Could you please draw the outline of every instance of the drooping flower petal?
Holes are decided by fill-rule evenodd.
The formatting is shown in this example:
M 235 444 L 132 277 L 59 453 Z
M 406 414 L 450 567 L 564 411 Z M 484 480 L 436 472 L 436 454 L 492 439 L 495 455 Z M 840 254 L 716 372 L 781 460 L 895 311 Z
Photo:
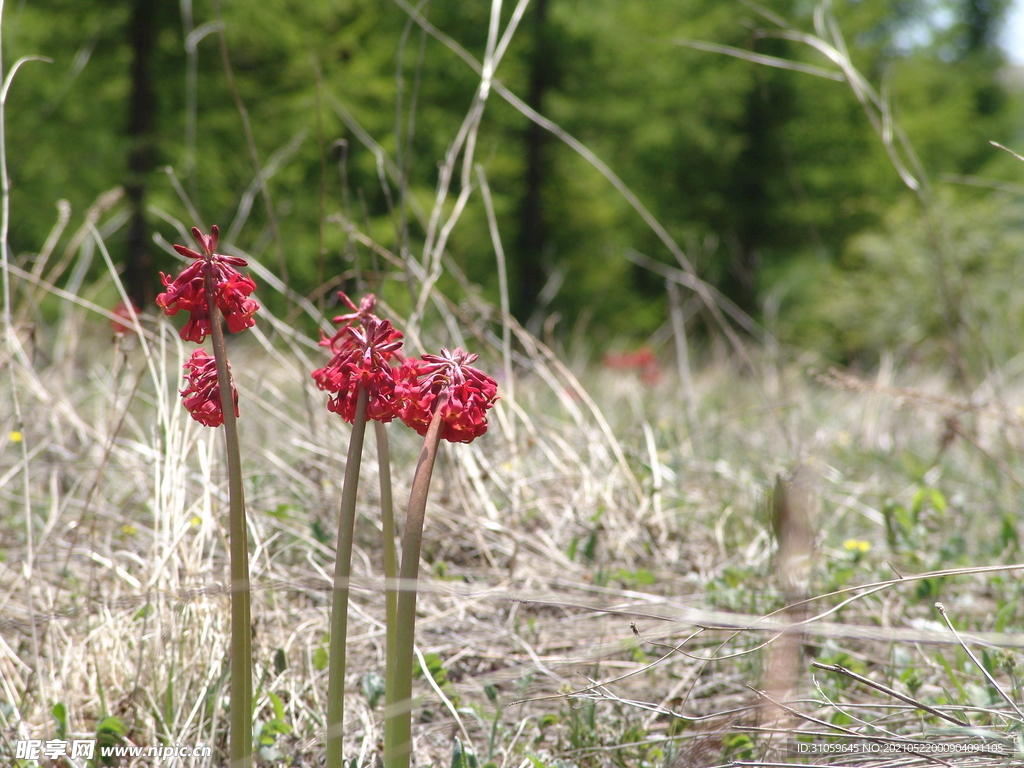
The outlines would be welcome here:
M 219 237 L 219 229 L 215 224 L 207 236 L 194 227 L 192 233 L 202 250 L 202 254 L 179 244 L 173 247 L 182 255 L 195 260 L 175 278 L 161 272 L 161 279 L 167 290 L 156 297 L 156 303 L 172 316 L 183 310 L 191 313 L 191 317 L 179 334 L 184 339 L 201 344 L 211 331 L 210 312 L 205 291 L 205 279 L 208 274 L 214 286 L 215 302 L 227 321 L 229 332 L 235 333 L 256 324 L 253 316 L 260 306 L 249 296 L 257 289 L 253 279 L 240 273 L 234 267 L 247 265 L 245 259 L 214 253 Z
M 374 294 L 366 294 L 361 300 L 358 307 L 344 291 L 338 291 L 338 298 L 353 311 L 347 314 L 339 315 L 333 318 L 332 322 L 339 326 L 334 335 L 328 338 L 321 330 L 321 339 L 318 345 L 328 347 L 335 353 L 342 351 L 345 346 L 351 343 L 351 338 L 348 333 L 349 328 L 354 327 L 366 328 L 371 320 L 381 320 L 374 313 L 376 298 Z M 398 341 L 402 339 L 402 333 L 392 327 L 389 341 Z
M 443 348 L 440 355 L 425 355 L 420 359 L 407 359 L 395 371 L 398 414 L 402 421 L 422 435 L 426 434 L 436 402 L 444 393 L 446 397 L 441 405 L 442 438 L 451 442 L 470 442 L 487 431 L 486 411 L 492 407 L 497 398 L 497 384 L 495 380 L 470 365 L 478 356 L 458 348 L 452 352 Z
M 180 391 L 184 405 L 194 419 L 205 426 L 214 427 L 221 425 L 224 420 L 215 358 L 207 354 L 203 347 L 195 350 L 184 366 L 186 372 L 185 376 L 187 384 L 185 389 Z M 235 416 L 239 416 L 237 391 L 232 381 L 231 387 Z

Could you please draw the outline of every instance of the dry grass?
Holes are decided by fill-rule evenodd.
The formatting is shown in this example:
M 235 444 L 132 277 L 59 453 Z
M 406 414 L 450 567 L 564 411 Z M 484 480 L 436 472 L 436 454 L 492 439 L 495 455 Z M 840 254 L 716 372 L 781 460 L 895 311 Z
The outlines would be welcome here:
M 443 667 L 436 687 L 419 681 L 423 702 L 415 737 L 417 765 L 450 763 L 454 735 L 500 765 L 658 765 L 713 765 L 732 759 L 771 761 L 785 756 L 763 727 L 762 664 L 791 613 L 762 618 L 785 603 L 773 571 L 776 540 L 764 505 L 777 475 L 810 466 L 822 508 L 809 594 L 803 656 L 785 661 L 798 674 L 768 722 L 787 732 L 854 734 L 890 743 L 962 741 L 971 735 L 873 687 L 809 668 L 810 657 L 846 668 L 1008 740 L 1022 719 L 992 688 L 1020 697 L 1013 666 L 1022 638 L 992 632 L 1014 626 L 1017 588 L 1012 571 L 972 573 L 922 591 L 918 579 L 830 596 L 831 589 L 949 567 L 1011 563 L 1018 553 L 1011 540 L 1002 554 L 989 545 L 1020 490 L 1006 471 L 1019 466 L 1019 425 L 965 404 L 956 421 L 969 440 L 946 434 L 957 405 L 940 379 L 918 380 L 917 401 L 882 382 L 824 386 L 793 364 L 777 372 L 767 405 L 744 373 L 728 361 L 706 362 L 695 377 L 700 439 L 689 433 L 678 377 L 667 372 L 653 385 L 632 373 L 579 367 L 586 390 L 559 358 L 520 332 L 514 356 L 515 395 L 497 404 L 488 436 L 469 446 L 449 446 L 435 479 L 425 537 L 418 649 Z M 5 361 L 4 403 L 15 385 L 24 424 L 3 413 L 0 593 L 0 719 L 10 760 L 13 739 L 54 737 L 53 704 L 66 705 L 68 733 L 87 737 L 105 714 L 122 719 L 132 744 L 211 744 L 213 766 L 225 759 L 228 622 L 225 481 L 219 433 L 194 424 L 176 400 L 177 375 L 185 353 L 166 321 L 147 319 L 147 339 L 108 344 L 105 320 L 67 303 L 59 321 L 38 321 L 25 358 Z M 318 357 L 311 340 L 258 335 L 231 350 L 242 401 L 242 432 L 252 552 L 257 725 L 274 720 L 272 693 L 279 698 L 289 730 L 273 744 L 284 764 L 315 765 L 320 757 L 326 678 L 317 657 L 325 642 L 334 524 L 348 428 L 326 410 L 307 373 Z M 350 641 L 348 754 L 365 766 L 379 748 L 381 717 L 360 690 L 364 674 L 383 674 L 383 606 L 375 463 L 368 460 L 361 492 Z M 468 342 L 491 371 L 501 370 L 501 344 L 484 305 L 458 307 Z M 940 489 L 949 503 L 928 507 L 914 529 L 894 541 L 886 535 L 886 504 L 903 503 L 920 487 Z M 943 597 L 955 623 L 992 656 L 996 687 L 985 682 L 930 605 Z M 397 424 L 392 429 L 396 501 L 406 498 L 418 441 Z M 963 551 L 944 564 L 941 552 L 954 529 L 964 535 Z M 856 560 L 841 545 L 849 537 L 871 541 L 872 551 Z M 886 755 L 862 753 L 825 764 L 882 764 Z M 935 764 L 905 753 L 884 765 Z M 983 758 L 945 753 L 946 762 L 972 766 Z M 275 322 L 266 314 L 260 327 L 272 334 Z

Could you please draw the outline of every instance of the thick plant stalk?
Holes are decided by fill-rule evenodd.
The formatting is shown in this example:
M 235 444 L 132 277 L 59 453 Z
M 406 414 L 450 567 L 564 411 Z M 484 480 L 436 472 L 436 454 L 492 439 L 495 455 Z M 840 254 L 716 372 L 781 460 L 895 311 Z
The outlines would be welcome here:
M 398 575 L 398 568 L 395 541 L 395 529 L 391 478 L 390 471 L 390 453 L 386 425 L 380 421 L 374 421 L 378 458 L 380 485 L 382 533 L 383 541 L 383 562 L 386 580 L 395 580 Z M 392 624 L 397 596 L 393 589 L 387 589 L 386 616 L 389 628 Z
M 386 425 L 380 421 L 374 421 L 378 458 L 380 486 L 382 538 L 386 596 L 386 626 L 387 640 L 386 645 L 387 653 L 391 653 L 394 648 L 393 635 L 397 602 L 396 581 L 398 577 L 398 566 L 395 539 L 395 530 L 392 489 L 390 470 L 390 454 Z M 387 661 L 387 666 L 391 665 L 390 655 Z
M 216 305 L 212 276 L 207 272 L 204 287 L 210 314 L 211 337 L 218 378 L 218 385 L 223 413 L 228 472 L 231 598 L 231 629 L 230 652 L 231 666 L 230 693 L 230 768 L 249 768 L 252 764 L 252 672 L 250 587 L 246 521 L 239 441 L 232 387 L 219 311 Z
M 391 702 L 393 676 L 387 671 L 393 669 L 394 663 L 397 601 L 398 569 L 395 535 L 392 488 L 390 470 L 390 454 L 387 432 L 384 422 L 374 421 L 378 458 L 380 485 L 383 558 L 385 581 L 386 632 L 385 703 Z
M 441 437 L 442 421 L 440 417 L 447 396 L 443 394 L 437 399 L 414 476 L 403 538 L 402 558 L 395 616 L 395 631 L 388 634 L 388 639 L 394 638 L 395 651 L 387 650 L 384 763 L 386 768 L 406 768 L 410 765 L 411 747 L 412 684 L 418 573 L 425 511 L 431 477 Z
M 351 560 L 356 512 L 356 499 L 369 396 L 366 388 L 360 385 L 357 398 L 348 451 L 340 511 L 330 625 L 328 704 L 326 739 L 326 768 L 343 768 L 344 704 L 344 690 L 346 659 L 347 625 L 351 570 Z

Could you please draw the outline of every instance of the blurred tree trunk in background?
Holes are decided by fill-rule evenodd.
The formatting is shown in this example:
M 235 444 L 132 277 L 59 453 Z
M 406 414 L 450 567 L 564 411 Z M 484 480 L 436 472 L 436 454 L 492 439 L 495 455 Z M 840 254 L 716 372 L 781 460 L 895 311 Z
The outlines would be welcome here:
M 721 279 L 721 287 L 746 313 L 758 313 L 759 273 L 762 267 L 762 251 L 766 249 L 770 252 L 781 242 L 792 241 L 795 237 L 813 243 L 813 236 L 807 231 L 793 232 L 798 229 L 787 221 L 785 206 L 801 196 L 792 189 L 793 172 L 787 157 L 784 127 L 788 121 L 802 119 L 793 108 L 791 76 L 779 70 L 763 68 L 754 70 L 741 117 L 735 127 L 743 147 L 729 170 L 729 180 L 725 189 L 731 204 L 724 212 L 720 222 L 730 266 Z M 784 41 L 770 39 L 750 42 L 751 50 L 785 59 L 794 57 Z
M 543 189 L 546 176 L 544 150 L 547 137 L 545 129 L 531 121 L 527 127 L 524 138 L 525 171 L 517 253 L 516 293 L 513 306 L 518 319 L 525 324 L 536 307 L 537 298 L 543 288 L 545 279 L 543 267 L 544 248 L 549 239 L 543 204 Z M 527 104 L 542 115 L 545 94 L 552 85 L 554 49 L 548 38 L 547 29 L 548 0 L 535 0 L 533 12 L 532 47 L 529 63 L 529 80 Z
M 153 82 L 153 56 L 156 33 L 156 0 L 132 0 L 131 17 L 128 27 L 129 43 L 132 51 L 130 100 L 127 125 L 128 141 L 128 180 L 125 186 L 128 199 L 132 209 L 127 241 L 125 280 L 130 298 L 141 308 L 151 301 L 154 295 L 152 256 L 149 249 L 149 233 L 145 215 L 146 180 L 154 166 L 154 132 L 156 97 Z
M 1009 4 L 1008 0 L 963 0 L 961 12 L 965 33 L 964 47 L 969 55 L 985 50 L 996 51 L 998 44 L 998 33 L 1005 17 Z

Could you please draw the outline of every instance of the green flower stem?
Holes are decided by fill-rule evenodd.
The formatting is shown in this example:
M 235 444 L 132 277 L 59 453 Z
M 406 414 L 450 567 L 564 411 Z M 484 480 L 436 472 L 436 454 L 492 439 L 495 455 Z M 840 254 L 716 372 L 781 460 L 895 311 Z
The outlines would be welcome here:
M 390 471 L 390 456 L 387 429 L 382 421 L 374 421 L 378 457 L 380 488 L 384 571 L 385 576 L 386 620 L 386 669 L 393 665 L 392 655 L 395 649 L 394 634 L 396 625 L 398 564 L 395 540 L 395 529 L 391 478 Z
M 216 306 L 212 277 L 207 272 L 204 285 L 207 304 L 210 309 L 211 339 L 218 377 L 218 385 L 224 419 L 229 491 L 229 532 L 231 591 L 230 690 L 230 768 L 249 768 L 252 764 L 252 689 L 251 600 L 245 507 L 238 432 L 220 312 Z
M 384 760 L 385 768 L 406 768 L 410 765 L 411 747 L 412 684 L 418 573 L 425 511 L 431 477 L 441 437 L 442 424 L 440 414 L 447 395 L 443 393 L 436 401 L 414 476 L 403 538 L 401 567 L 395 619 L 394 652 L 388 651 L 387 655 Z
M 326 768 L 343 768 L 344 702 L 348 607 L 350 590 L 351 562 L 356 512 L 356 501 L 362 450 L 365 432 L 368 391 L 360 385 L 357 397 L 354 419 L 349 444 L 340 511 L 330 625 L 328 705 L 326 740 Z
M 398 566 L 395 539 L 395 529 L 390 464 L 389 443 L 385 424 L 380 421 L 374 421 L 378 457 L 381 505 L 381 515 L 383 542 L 383 555 L 385 578 L 392 582 L 398 577 Z M 389 628 L 393 622 L 393 618 L 397 596 L 394 589 L 387 589 L 387 602 L 386 615 Z

